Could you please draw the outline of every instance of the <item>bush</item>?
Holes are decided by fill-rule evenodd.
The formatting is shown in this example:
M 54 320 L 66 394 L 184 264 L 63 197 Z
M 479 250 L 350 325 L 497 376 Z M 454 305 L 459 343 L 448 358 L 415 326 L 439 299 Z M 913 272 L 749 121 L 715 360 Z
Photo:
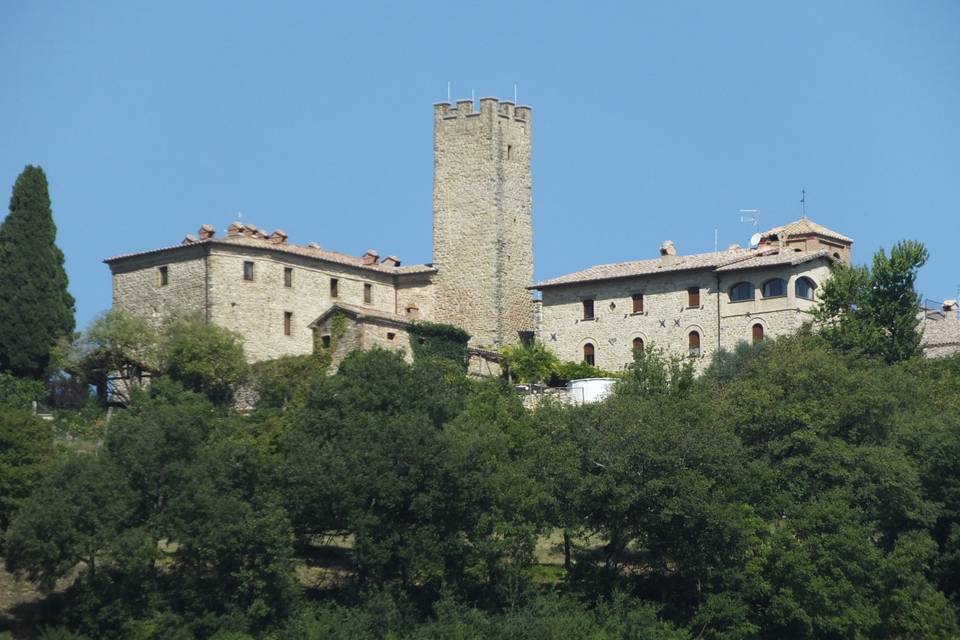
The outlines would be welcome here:
M 314 355 L 286 356 L 251 364 L 250 377 L 258 397 L 257 408 L 282 408 L 294 398 L 299 389 L 315 375 L 326 373 L 329 359 Z
M 214 404 L 225 405 L 231 402 L 235 388 L 244 380 L 247 370 L 241 339 L 237 334 L 222 327 L 208 323 L 198 316 L 174 321 L 167 329 L 161 350 L 161 372 L 190 390 L 205 394 Z
M 46 387 L 42 381 L 18 377 L 7 373 L 0 373 L 0 408 L 4 408 L 24 410 L 30 410 L 32 402 L 42 403 L 46 396 Z
M 411 347 L 414 357 L 419 360 L 424 360 L 434 358 L 443 358 L 454 362 L 466 369 L 468 352 L 467 348 L 470 336 L 466 331 L 452 325 L 428 322 L 419 322 L 410 326 L 409 330 Z

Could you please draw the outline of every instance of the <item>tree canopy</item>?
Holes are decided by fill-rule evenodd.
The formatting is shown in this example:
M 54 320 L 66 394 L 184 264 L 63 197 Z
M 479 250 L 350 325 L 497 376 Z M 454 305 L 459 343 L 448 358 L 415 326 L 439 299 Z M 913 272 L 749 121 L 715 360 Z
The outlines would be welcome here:
M 67 290 L 68 281 L 64 266 L 64 256 L 56 244 L 56 227 L 53 220 L 46 175 L 40 167 L 28 165 L 18 177 L 13 187 L 8 214 L 0 226 L 0 319 L 0 371 L 9 371 L 19 376 L 41 378 L 47 371 L 52 350 L 59 339 L 70 334 L 74 328 L 74 300 Z

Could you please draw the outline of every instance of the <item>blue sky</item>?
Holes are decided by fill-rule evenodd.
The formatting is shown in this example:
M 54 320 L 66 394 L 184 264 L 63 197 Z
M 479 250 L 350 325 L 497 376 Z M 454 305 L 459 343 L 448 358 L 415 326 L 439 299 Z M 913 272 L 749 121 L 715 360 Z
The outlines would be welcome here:
M 800 189 L 806 189 L 809 217 L 854 238 L 857 263 L 904 237 L 922 240 L 932 253 L 918 286 L 931 299 L 955 298 L 960 279 L 956 261 L 960 143 L 960 5 L 953 0 L 914 2 L 498 2 L 256 2 L 5 2 L 0 6 L 0 184 L 6 191 L 27 162 L 42 165 L 49 175 L 56 220 L 81 327 L 111 303 L 107 256 L 174 244 L 206 222 L 222 230 L 237 216 L 264 228 L 284 228 L 294 242 L 314 242 L 357 255 L 370 247 L 412 263 L 431 260 L 432 103 L 445 99 L 449 80 L 455 98 L 514 95 L 534 108 L 534 219 L 536 278 L 543 279 L 599 263 L 653 257 L 661 240 L 673 239 L 681 253 L 711 251 L 716 228 L 721 246 L 746 242 L 752 229 L 738 220 L 738 209 L 758 208 L 765 228 L 799 216 Z

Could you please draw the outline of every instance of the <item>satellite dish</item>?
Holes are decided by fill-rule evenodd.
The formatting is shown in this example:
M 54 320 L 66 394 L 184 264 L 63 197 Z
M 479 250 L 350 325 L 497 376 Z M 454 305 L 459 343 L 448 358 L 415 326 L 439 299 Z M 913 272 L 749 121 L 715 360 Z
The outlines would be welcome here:
M 756 233 L 751 236 L 749 242 L 751 248 L 756 248 L 759 244 L 762 237 L 760 233 Z

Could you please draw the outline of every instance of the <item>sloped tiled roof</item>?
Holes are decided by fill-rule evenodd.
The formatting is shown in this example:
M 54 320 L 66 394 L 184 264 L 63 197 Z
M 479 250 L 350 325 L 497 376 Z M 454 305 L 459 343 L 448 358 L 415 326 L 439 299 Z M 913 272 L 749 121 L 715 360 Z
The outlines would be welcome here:
M 825 227 L 805 217 L 803 217 L 785 225 L 773 228 L 761 234 L 764 238 L 773 235 L 779 235 L 788 237 L 795 236 L 802 236 L 814 234 L 841 241 L 847 243 L 853 243 L 852 239 Z
M 398 274 L 435 273 L 437 268 L 427 264 L 394 267 L 380 264 L 363 264 L 362 258 L 320 248 L 287 243 L 273 243 L 266 239 L 241 235 L 236 235 L 195 241 L 190 243 L 170 246 L 157 249 L 119 255 L 103 260 L 109 265 L 130 258 L 171 251 L 182 250 L 199 245 L 242 246 L 297 255 L 324 261 L 383 273 Z
M 529 288 L 535 289 L 571 284 L 624 278 L 682 271 L 703 269 L 714 271 L 727 271 L 783 265 L 794 265 L 820 258 L 832 259 L 828 251 L 800 251 L 773 249 L 765 247 L 758 249 L 732 249 L 715 253 L 693 254 L 686 256 L 676 256 L 671 264 L 664 264 L 660 258 L 594 266 L 581 271 L 540 282 Z
M 340 302 L 335 302 L 315 320 L 307 326 L 312 328 L 320 323 L 332 313 L 336 311 L 340 311 L 357 318 L 363 319 L 368 318 L 387 322 L 398 325 L 407 325 L 411 324 L 410 319 L 394 313 L 371 308 L 361 307 Z

